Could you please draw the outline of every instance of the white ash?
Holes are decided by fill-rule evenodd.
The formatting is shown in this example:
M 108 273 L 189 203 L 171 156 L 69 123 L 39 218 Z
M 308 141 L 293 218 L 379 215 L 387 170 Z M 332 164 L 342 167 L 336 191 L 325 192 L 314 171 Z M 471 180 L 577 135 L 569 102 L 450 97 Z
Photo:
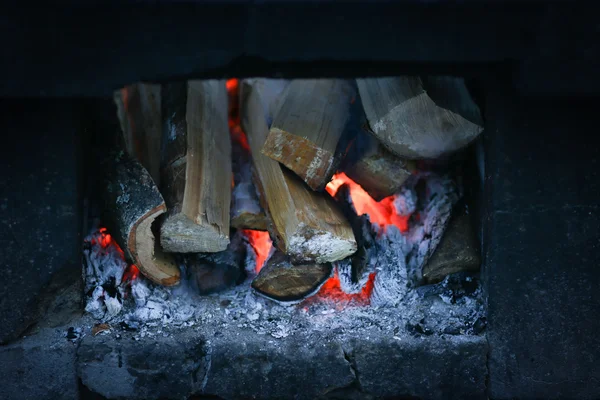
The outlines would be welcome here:
M 359 293 L 363 288 L 367 282 L 371 273 L 374 272 L 377 262 L 377 258 L 376 257 L 369 259 L 369 263 L 366 267 L 365 270 L 359 278 L 357 282 L 353 282 L 352 277 L 352 268 L 351 261 L 349 258 L 339 261 L 334 264 L 340 281 L 340 287 L 345 293 L 352 294 Z
M 86 293 L 91 293 L 87 300 L 85 310 L 93 315 L 96 319 L 111 318 L 119 314 L 122 308 L 122 299 L 125 294 L 125 289 L 121 284 L 122 277 L 127 267 L 127 263 L 123 260 L 122 255 L 117 247 L 113 245 L 104 246 L 104 239 L 105 235 L 96 228 L 84 240 L 84 287 Z
M 207 335 L 215 334 L 232 335 L 232 341 L 246 329 L 277 339 L 308 332 L 342 335 L 354 335 L 375 329 L 391 337 L 406 334 L 435 334 L 464 335 L 477 334 L 476 322 L 485 317 L 485 308 L 481 289 L 472 277 L 449 278 L 438 284 L 414 288 L 409 286 L 407 262 L 416 262 L 423 252 L 416 240 L 425 236 L 426 231 L 433 235 L 439 224 L 435 223 L 456 200 L 452 187 L 442 178 L 432 178 L 441 180 L 428 182 L 429 194 L 420 206 L 421 220 L 411 224 L 408 234 L 402 234 L 394 227 L 379 231 L 376 239 L 377 256 L 372 268 L 377 270 L 370 306 L 362 305 L 357 301 L 317 295 L 295 305 L 282 305 L 257 295 L 250 287 L 256 268 L 256 258 L 253 251 L 248 251 L 245 266 L 249 276 L 243 284 L 213 295 L 201 296 L 194 292 L 183 272 L 181 285 L 171 288 L 158 286 L 140 276 L 129 286 L 120 282 L 125 266 L 118 251 L 101 253 L 87 248 L 85 272 L 86 276 L 86 289 L 91 286 L 100 292 L 106 277 L 98 277 L 99 265 L 106 266 L 118 284 L 122 307 L 118 313 L 112 304 L 107 305 L 100 294 L 88 297 L 88 304 L 97 303 L 88 310 L 93 318 L 117 327 L 120 323 L 136 331 L 135 337 L 166 336 L 175 329 L 195 329 Z M 461 289 L 463 284 L 475 284 L 476 289 L 469 291 Z M 340 279 L 345 264 L 338 263 Z M 414 333 L 415 326 L 420 328 Z
M 293 249 L 295 253 L 288 253 L 293 259 L 296 256 L 302 257 L 306 255 L 311 255 L 316 263 L 324 263 L 342 258 L 346 255 L 351 254 L 356 250 L 356 242 L 352 239 L 347 240 L 336 237 L 330 232 L 324 232 L 318 233 L 308 239 L 301 233 L 291 237 L 288 244 L 288 249 Z M 302 222 L 298 228 L 298 232 L 305 232 L 305 226 Z
M 395 226 L 389 226 L 386 232 L 376 241 L 377 245 L 377 256 L 378 264 L 376 268 L 377 273 L 375 277 L 373 291 L 371 297 L 371 304 L 375 307 L 394 307 L 405 297 L 408 290 L 408 284 L 406 261 L 406 256 L 409 246 L 406 239 Z
M 415 212 L 417 207 L 417 195 L 414 187 L 408 186 L 403 186 L 400 190 L 394 197 L 394 206 L 398 214 L 402 216 L 409 216 Z

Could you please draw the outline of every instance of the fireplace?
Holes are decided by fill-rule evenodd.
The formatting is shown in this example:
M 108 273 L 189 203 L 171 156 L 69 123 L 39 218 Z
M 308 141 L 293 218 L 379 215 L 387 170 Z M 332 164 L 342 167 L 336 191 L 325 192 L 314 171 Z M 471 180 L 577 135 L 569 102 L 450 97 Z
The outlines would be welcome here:
M 72 19 L 48 9 L 49 17 L 31 16 L 39 29 L 21 35 L 41 50 L 51 31 L 66 48 L 91 39 L 99 48 L 69 63 L 50 57 L 39 72 L 17 62 L 0 67 L 12 80 L 1 88 L 5 127 L 15 145 L 4 147 L 0 215 L 4 228 L 2 266 L 7 275 L 0 286 L 1 398 L 486 398 L 597 398 L 600 372 L 596 365 L 599 301 L 597 293 L 597 149 L 586 133 L 594 128 L 598 84 L 581 57 L 594 59 L 594 31 L 580 6 L 437 4 L 347 4 L 342 17 L 334 4 L 291 3 L 276 8 L 269 2 L 259 5 L 130 5 L 121 7 L 74 6 Z M 370 160 L 356 166 L 378 133 L 366 111 L 352 137 L 335 148 L 342 156 L 332 157 L 333 170 L 309 174 L 298 161 L 281 156 L 303 145 L 269 136 L 271 151 L 260 149 L 265 158 L 282 165 L 283 181 L 329 197 L 355 243 L 342 242 L 336 257 L 321 249 L 324 235 L 309 246 L 290 245 L 284 229 L 273 225 L 273 213 L 286 214 L 293 201 L 278 210 L 264 203 L 266 179 L 252 169 L 252 132 L 258 113 L 247 108 L 269 105 L 269 100 L 252 98 L 259 82 L 264 96 L 279 83 L 318 78 L 352 82 L 348 94 L 342 86 L 336 99 L 347 97 L 352 106 L 365 111 L 359 80 L 420 76 L 425 86 L 436 77 L 463 77 L 482 117 L 483 132 L 449 153 L 398 159 L 393 144 L 386 143 L 401 174 L 365 180 Z M 232 196 L 226 240 L 219 236 L 209 244 L 219 251 L 181 251 L 192 244 L 160 240 L 177 195 L 177 170 L 167 177 L 144 156 L 153 140 L 121 133 L 143 120 L 130 105 L 157 94 L 156 87 L 170 87 L 174 100 L 190 80 L 199 83 L 219 79 L 233 106 L 222 123 L 231 139 L 231 185 L 222 175 L 214 179 Z M 167 267 L 147 268 L 157 258 L 140 237 L 135 255 L 104 208 L 108 201 L 128 205 L 135 193 L 120 190 L 118 167 L 123 164 L 133 183 L 157 183 L 143 196 L 149 203 L 162 196 L 168 210 L 142 228 L 162 246 L 179 246 Z M 164 30 L 160 40 L 151 44 L 137 36 L 144 30 L 138 21 L 150 21 Z M 306 31 L 296 25 L 334 16 L 337 35 L 326 34 L 332 27 Z M 106 28 L 133 14 L 126 35 L 107 32 Z M 97 34 L 126 41 L 118 51 L 107 51 Z M 14 60 L 29 60 L 22 47 L 5 44 Z M 442 250 L 459 269 L 443 270 Z M 183 34 L 202 44 L 198 49 L 178 40 Z M 276 39 L 272 32 L 274 20 L 288 35 Z M 448 15 L 461 20 L 460 28 L 448 28 Z M 565 36 L 574 40 L 568 58 L 564 53 Z M 276 118 L 266 112 L 265 123 L 270 133 Z M 200 39 L 210 33 L 216 37 L 213 48 Z M 84 18 L 92 8 L 102 24 Z M 452 235 L 460 238 L 453 246 L 443 241 Z M 197 27 L 198 15 L 211 23 Z M 14 96 L 54 97 L 45 99 L 21 99 Z M 420 36 L 419 46 L 405 38 Z M 424 91 L 435 98 L 434 85 Z M 216 21 L 229 21 L 224 31 Z M 292 201 L 301 192 L 289 190 Z M 16 12 L 13 21 L 26 17 Z

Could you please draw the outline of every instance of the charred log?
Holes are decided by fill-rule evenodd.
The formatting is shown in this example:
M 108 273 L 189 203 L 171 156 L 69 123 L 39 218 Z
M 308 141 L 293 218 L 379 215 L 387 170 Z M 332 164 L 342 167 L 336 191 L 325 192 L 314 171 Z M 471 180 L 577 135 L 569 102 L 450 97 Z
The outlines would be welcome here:
M 311 263 L 299 264 L 293 264 L 287 256 L 280 252 L 276 252 L 266 263 L 252 283 L 252 288 L 262 295 L 283 302 L 297 302 L 317 292 L 319 289 L 332 274 L 332 267 L 330 263 L 322 264 L 315 264 Z

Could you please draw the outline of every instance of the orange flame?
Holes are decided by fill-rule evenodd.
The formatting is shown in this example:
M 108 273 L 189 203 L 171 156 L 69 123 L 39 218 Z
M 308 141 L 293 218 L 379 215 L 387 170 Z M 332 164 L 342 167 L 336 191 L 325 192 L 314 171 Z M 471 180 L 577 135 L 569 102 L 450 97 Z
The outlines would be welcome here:
M 370 304 L 370 298 L 374 287 L 375 273 L 370 274 L 365 285 L 359 293 L 353 294 L 345 293 L 341 288 L 340 280 L 337 271 L 335 271 L 334 275 L 324 284 L 314 298 L 314 300 L 311 299 L 304 302 L 303 305 L 307 305 L 316 300 L 331 301 L 335 303 L 338 308 L 342 308 L 346 305 L 351 303 L 355 305 L 365 306 Z
M 126 282 L 128 281 L 132 282 L 137 279 L 140 273 L 140 272 L 137 266 L 133 264 L 130 264 L 126 269 L 123 274 L 122 278 L 122 282 Z
M 107 228 L 103 227 L 98 229 L 99 235 L 95 233 L 90 241 L 92 245 L 99 244 L 103 250 L 114 249 L 119 253 L 121 258 L 125 261 L 125 256 L 123 251 L 113 237 L 108 233 Z M 140 272 L 137 266 L 131 263 L 125 270 L 121 280 L 122 282 L 133 281 L 139 277 Z
M 244 235 L 247 237 L 256 254 L 256 273 L 260 272 L 266 261 L 273 246 L 271 239 L 268 232 L 253 230 L 243 230 Z
M 378 224 L 384 228 L 389 225 L 394 225 L 402 232 L 408 231 L 408 224 L 409 216 L 404 216 L 398 215 L 394 206 L 394 196 L 387 197 L 378 202 L 373 199 L 360 185 L 355 182 L 342 172 L 334 175 L 332 181 L 327 184 L 326 189 L 331 196 L 335 196 L 340 186 L 344 184 L 348 184 L 350 191 L 350 195 L 356 211 L 358 215 L 368 214 L 372 223 Z

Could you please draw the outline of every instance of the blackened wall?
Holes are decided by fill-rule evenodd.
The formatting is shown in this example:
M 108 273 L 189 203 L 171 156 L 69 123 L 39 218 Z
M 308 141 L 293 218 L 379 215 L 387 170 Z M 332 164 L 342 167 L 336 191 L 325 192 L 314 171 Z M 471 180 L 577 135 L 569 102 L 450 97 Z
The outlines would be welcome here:
M 83 219 L 81 189 L 83 170 L 80 148 L 84 134 L 78 125 L 80 121 L 77 102 L 65 100 L 44 101 L 38 100 L 4 99 L 0 103 L 0 128 L 3 140 L 0 150 L 1 169 L 0 174 L 0 343 L 12 340 L 20 334 L 44 312 L 41 296 L 53 277 L 59 274 L 77 277 L 81 275 L 81 228 Z
M 600 398 L 600 231 L 600 148 L 597 139 L 600 98 L 565 98 L 519 97 L 506 88 L 511 86 L 502 80 L 488 92 L 486 131 L 484 137 L 486 152 L 486 192 L 487 218 L 484 236 L 485 282 L 488 293 L 489 393 L 493 399 L 524 398 L 580 398 Z

